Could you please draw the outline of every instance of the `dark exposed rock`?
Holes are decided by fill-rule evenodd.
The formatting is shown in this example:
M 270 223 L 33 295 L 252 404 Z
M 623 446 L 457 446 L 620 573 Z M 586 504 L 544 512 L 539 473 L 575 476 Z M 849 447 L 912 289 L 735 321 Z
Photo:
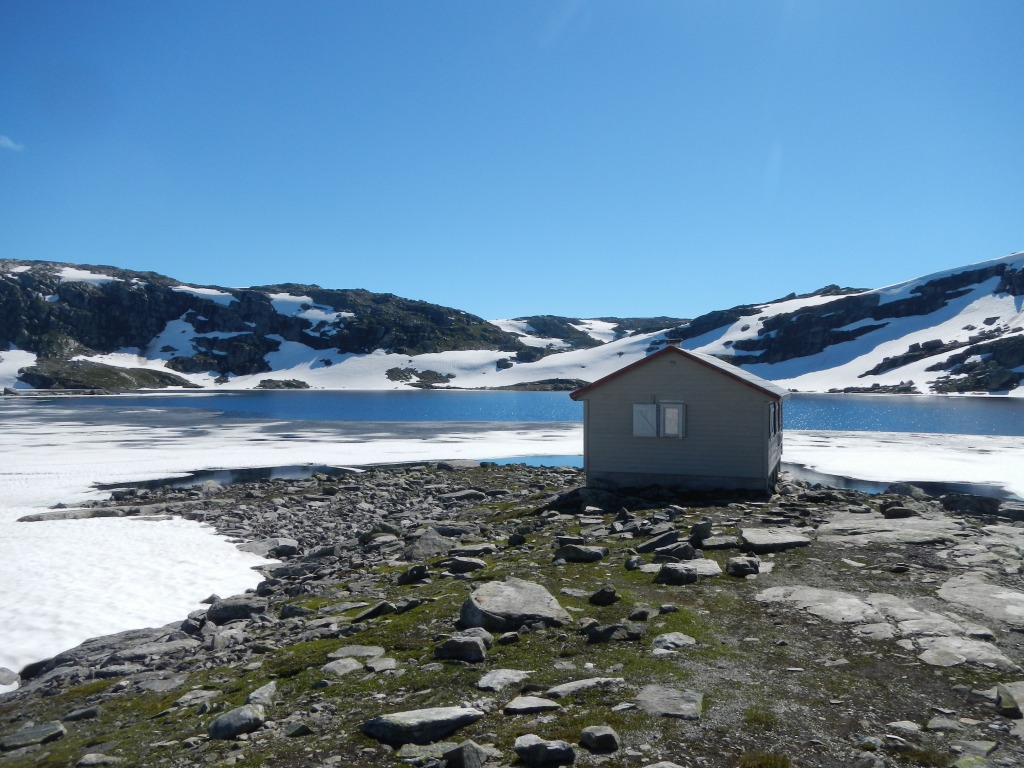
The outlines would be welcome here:
M 10 751 L 38 744 L 43 744 L 63 738 L 67 733 L 67 729 L 59 722 L 55 721 L 24 727 L 10 735 L 0 738 L 0 751 Z
M 208 732 L 211 739 L 232 739 L 239 735 L 252 732 L 261 728 L 265 720 L 265 714 L 262 706 L 247 704 L 232 710 L 218 717 L 210 724 Z
M 575 751 L 571 744 L 560 740 L 545 740 L 534 734 L 529 734 L 516 738 L 514 750 L 522 763 L 529 766 L 556 766 L 573 764 L 575 760 Z
M 610 753 L 618 750 L 620 745 L 620 739 L 615 730 L 608 726 L 590 726 L 582 730 L 579 744 L 591 752 L 602 753 Z
M 249 618 L 252 614 L 265 613 L 268 604 L 266 599 L 253 595 L 244 595 L 218 600 L 211 605 L 207 612 L 206 619 L 214 624 L 222 625 L 232 621 Z

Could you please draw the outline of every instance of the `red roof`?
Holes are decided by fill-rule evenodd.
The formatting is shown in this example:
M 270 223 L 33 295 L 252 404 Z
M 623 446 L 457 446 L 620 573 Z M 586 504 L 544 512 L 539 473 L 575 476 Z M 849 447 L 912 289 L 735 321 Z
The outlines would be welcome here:
M 572 400 L 579 400 L 583 395 L 628 372 L 644 365 L 655 359 L 669 355 L 678 355 L 715 370 L 735 380 L 780 400 L 788 397 L 790 393 L 772 382 L 711 356 L 683 349 L 676 346 L 667 346 L 661 350 L 624 367 L 592 383 L 570 393 Z

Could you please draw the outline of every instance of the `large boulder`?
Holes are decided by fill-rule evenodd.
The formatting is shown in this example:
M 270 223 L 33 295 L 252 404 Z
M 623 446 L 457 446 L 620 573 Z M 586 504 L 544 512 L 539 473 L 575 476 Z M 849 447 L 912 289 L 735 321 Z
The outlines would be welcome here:
M 509 631 L 518 629 L 524 625 L 540 622 L 548 626 L 561 626 L 569 623 L 572 619 L 552 595 L 541 585 L 509 576 L 504 582 L 488 582 L 476 589 L 463 605 L 460 614 L 460 624 L 464 627 L 481 627 L 493 631 Z
M 232 739 L 239 735 L 252 732 L 261 728 L 265 720 L 264 707 L 254 704 L 246 704 L 221 715 L 210 724 L 208 732 L 211 739 L 219 740 Z
M 217 600 L 211 605 L 207 612 L 207 620 L 216 625 L 222 625 L 232 621 L 249 618 L 251 615 L 265 613 L 267 608 L 267 599 L 248 594 Z

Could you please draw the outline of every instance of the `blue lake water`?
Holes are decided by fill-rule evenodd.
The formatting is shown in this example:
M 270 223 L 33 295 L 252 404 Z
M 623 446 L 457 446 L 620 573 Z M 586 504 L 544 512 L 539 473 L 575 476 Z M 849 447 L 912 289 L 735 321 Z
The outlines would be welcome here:
M 467 392 L 414 390 L 381 392 L 317 391 L 223 393 L 147 396 L 87 397 L 61 397 L 41 399 L 35 405 L 61 407 L 73 404 L 76 409 L 114 409 L 122 411 L 174 408 L 211 410 L 229 417 L 300 421 L 487 421 L 510 422 L 582 422 L 583 405 L 571 400 L 566 392 Z M 790 429 L 819 430 L 917 432 L 1024 436 L 1024 398 L 940 397 L 885 395 L 819 395 L 801 394 L 792 396 L 785 405 L 785 427 Z

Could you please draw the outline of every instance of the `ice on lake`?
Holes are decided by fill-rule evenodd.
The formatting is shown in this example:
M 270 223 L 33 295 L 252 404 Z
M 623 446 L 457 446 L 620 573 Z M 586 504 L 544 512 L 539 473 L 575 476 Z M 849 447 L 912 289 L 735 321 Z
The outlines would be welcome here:
M 108 495 L 94 484 L 132 483 L 187 474 L 204 469 L 304 465 L 345 466 L 455 458 L 476 459 L 539 455 L 579 455 L 583 448 L 581 423 L 415 423 L 280 422 L 231 419 L 211 421 L 204 412 L 153 408 L 101 417 L 92 412 L 86 418 L 72 406 L 42 409 L 12 399 L 0 403 L 0 452 L 5 457 L 0 472 L 0 616 L 0 666 L 15 670 L 95 636 L 143 626 L 159 626 L 182 619 L 212 592 L 227 596 L 255 586 L 262 578 L 253 568 L 266 561 L 240 551 L 206 525 L 183 520 L 145 521 L 122 518 L 24 523 L 15 520 L 64 502 L 70 506 Z M 991 482 L 1024 497 L 1024 437 L 786 431 L 785 458 L 823 472 L 889 482 L 897 480 Z

